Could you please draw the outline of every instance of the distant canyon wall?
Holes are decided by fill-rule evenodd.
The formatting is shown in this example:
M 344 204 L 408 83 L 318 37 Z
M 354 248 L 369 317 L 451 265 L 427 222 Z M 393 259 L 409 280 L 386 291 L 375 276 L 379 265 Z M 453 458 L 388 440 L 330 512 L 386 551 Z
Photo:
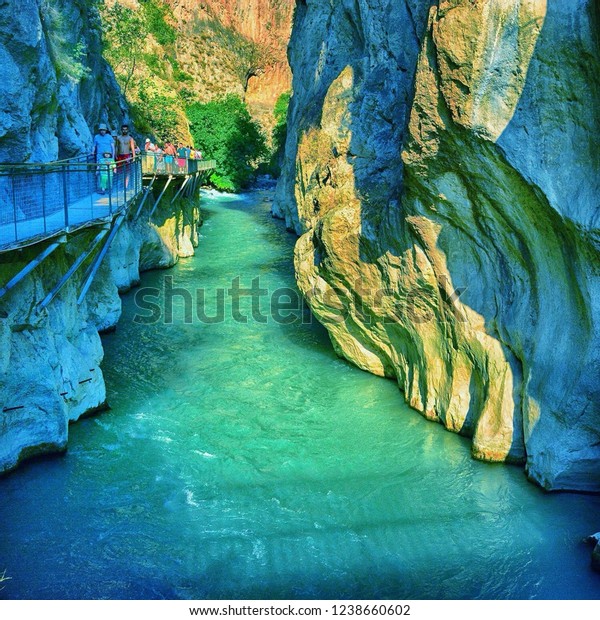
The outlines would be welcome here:
M 217 95 L 231 92 L 239 94 L 247 103 L 252 114 L 268 127 L 272 125 L 272 111 L 278 96 L 291 88 L 291 74 L 287 60 L 287 47 L 290 36 L 294 6 L 294 0 L 166 0 L 173 10 L 181 37 L 181 43 L 178 47 L 178 56 L 184 69 L 195 78 L 194 90 L 201 100 L 208 100 Z M 249 46 L 244 45 L 244 41 L 253 44 Z
M 482 460 L 525 462 L 529 477 L 547 489 L 600 490 L 600 335 L 599 331 L 600 209 L 600 86 L 599 7 L 597 1 L 490 0 L 341 0 L 335 3 L 298 0 L 290 50 L 294 94 L 290 107 L 285 163 L 272 212 L 300 235 L 295 252 L 297 280 L 318 319 L 327 327 L 337 352 L 367 371 L 395 378 L 410 405 L 423 415 L 471 438 L 473 455 Z

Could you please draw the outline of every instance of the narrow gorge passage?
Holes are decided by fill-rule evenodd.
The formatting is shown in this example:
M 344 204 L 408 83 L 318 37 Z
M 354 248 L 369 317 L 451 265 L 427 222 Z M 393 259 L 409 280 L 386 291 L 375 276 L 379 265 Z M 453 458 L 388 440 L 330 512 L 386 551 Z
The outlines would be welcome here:
M 600 596 L 600 576 L 589 571 L 589 550 L 580 540 L 596 528 L 600 497 L 570 494 L 549 495 L 527 482 L 520 468 L 472 461 L 467 440 L 425 420 L 406 407 L 395 383 L 362 372 L 334 355 L 325 331 L 304 312 L 291 324 L 233 321 L 227 292 L 223 323 L 184 322 L 183 295 L 175 295 L 172 325 L 163 320 L 150 325 L 134 323 L 136 290 L 123 298 L 123 315 L 115 333 L 104 337 L 104 368 L 112 411 L 71 426 L 67 455 L 28 463 L 0 481 L 0 556 L 9 579 L 0 595 L 7 598 L 396 598 L 595 598 Z M 239 196 L 204 195 L 202 209 L 206 220 L 196 258 L 182 260 L 175 269 L 144 274 L 142 286 L 163 289 L 166 281 L 193 294 L 203 288 L 213 316 L 217 289 L 229 289 L 237 276 L 245 288 L 257 277 L 263 289 L 295 288 L 292 261 L 294 238 L 269 216 L 268 191 Z M 239 306 L 249 314 L 250 297 L 242 297 Z M 268 311 L 268 297 L 262 298 L 262 309 Z

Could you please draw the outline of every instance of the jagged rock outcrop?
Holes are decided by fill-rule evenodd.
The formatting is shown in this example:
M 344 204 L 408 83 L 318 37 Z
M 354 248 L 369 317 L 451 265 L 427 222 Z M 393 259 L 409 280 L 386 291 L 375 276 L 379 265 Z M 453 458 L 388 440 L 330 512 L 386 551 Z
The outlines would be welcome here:
M 600 490 L 599 229 L 600 152 L 598 148 L 600 85 L 596 77 L 600 68 L 598 3 L 586 0 L 563 3 L 540 0 L 489 2 L 482 0 L 404 0 L 398 3 L 364 0 L 329 3 L 301 0 L 298 4 L 289 55 L 294 77 L 285 165 L 272 212 L 300 234 L 295 253 L 297 279 L 315 314 L 327 328 L 337 351 L 367 371 L 396 378 L 410 406 L 449 429 L 472 437 L 473 456 L 484 460 L 526 462 L 528 476 L 547 489 Z
M 150 222 L 146 219 L 151 200 L 139 219 L 123 223 L 82 305 L 77 305 L 86 263 L 74 275 L 46 309 L 38 312 L 37 305 L 99 232 L 96 226 L 70 235 L 68 241 L 0 300 L 0 472 L 10 470 L 28 456 L 67 449 L 69 423 L 106 406 L 107 397 L 101 366 L 103 353 L 99 332 L 114 329 L 121 313 L 120 293 L 139 283 L 140 271 L 173 266 L 180 257 L 192 255 L 198 241 L 199 209 L 195 201 L 181 200 L 170 206 L 170 198 L 159 205 Z M 0 282 L 5 283 L 43 249 L 42 243 L 17 251 L 0 254 Z
M 100 22 L 96 10 L 83 0 L 24 0 L 20 2 L 4 0 L 0 13 L 0 99 L 3 103 L 3 110 L 0 116 L 0 163 L 32 161 L 49 161 L 91 151 L 93 132 L 98 122 L 120 123 L 127 110 L 111 70 L 102 57 Z

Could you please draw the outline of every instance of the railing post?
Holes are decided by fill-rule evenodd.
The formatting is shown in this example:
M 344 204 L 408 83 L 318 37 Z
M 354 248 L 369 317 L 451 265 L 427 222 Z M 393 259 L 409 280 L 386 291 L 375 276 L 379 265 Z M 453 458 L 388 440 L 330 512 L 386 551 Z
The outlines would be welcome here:
M 94 168 L 87 166 L 85 168 L 87 179 L 87 192 L 90 199 L 91 216 L 94 220 L 94 193 L 96 182 L 96 176 Z
M 15 237 L 15 241 L 19 240 L 18 239 L 17 215 L 16 199 L 16 195 L 14 181 L 15 176 L 11 176 L 10 180 L 11 184 L 13 201 L 13 213 L 14 223 Z
M 118 190 L 117 186 L 118 178 L 116 175 L 116 165 L 114 170 L 111 169 L 112 164 L 107 164 L 108 168 L 108 193 L 109 209 L 109 213 L 111 216 L 113 212 L 112 203 L 112 191 L 114 186 Z
M 44 233 L 48 232 L 47 231 L 46 210 L 46 176 L 44 171 L 43 166 L 40 166 L 40 173 L 42 177 L 42 209 L 44 225 Z
M 64 209 L 64 213 L 65 227 L 69 227 L 68 205 L 68 201 L 67 174 L 67 165 L 63 163 L 62 167 L 63 189 Z

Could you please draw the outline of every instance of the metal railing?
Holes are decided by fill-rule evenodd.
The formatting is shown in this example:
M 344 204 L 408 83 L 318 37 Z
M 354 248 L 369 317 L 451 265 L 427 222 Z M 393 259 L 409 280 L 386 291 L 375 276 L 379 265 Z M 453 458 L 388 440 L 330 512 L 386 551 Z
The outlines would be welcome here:
M 96 164 L 90 156 L 81 156 L 76 158 L 43 164 L 10 164 L 0 165 L 0 249 L 39 236 L 46 236 L 64 229 L 111 216 L 124 208 L 142 191 L 142 164 L 140 158 L 115 164 Z
M 200 171 L 214 169 L 217 163 L 213 160 L 208 160 L 186 159 L 162 153 L 157 153 L 149 151 L 141 152 L 142 168 L 142 173 L 147 176 L 162 175 L 185 176 L 194 174 Z

